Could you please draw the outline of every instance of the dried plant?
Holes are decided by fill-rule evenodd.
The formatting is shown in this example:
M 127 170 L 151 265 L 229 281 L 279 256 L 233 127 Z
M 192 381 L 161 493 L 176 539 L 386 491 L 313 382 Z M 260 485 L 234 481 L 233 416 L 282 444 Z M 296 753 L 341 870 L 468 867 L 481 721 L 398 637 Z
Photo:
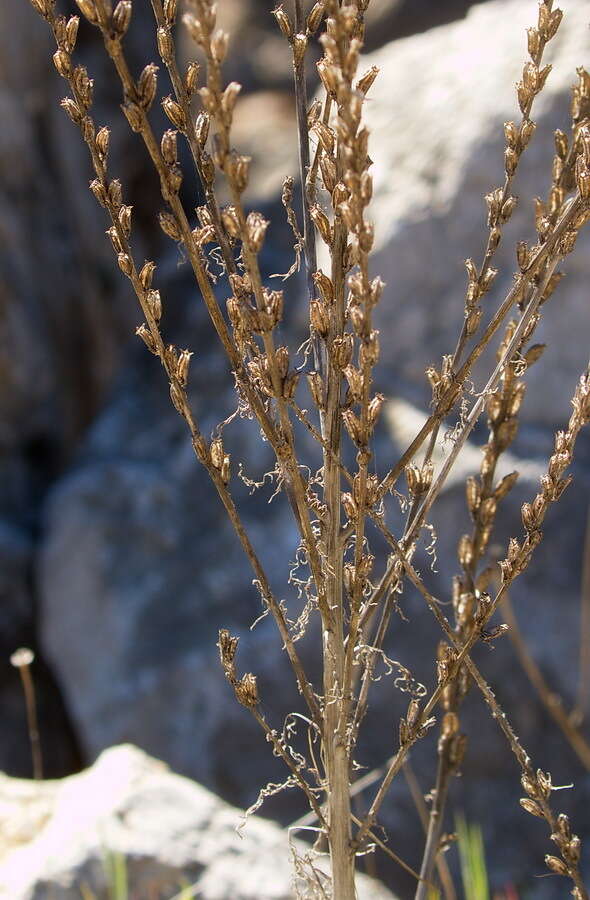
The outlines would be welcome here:
M 305 706 L 310 748 L 305 754 L 293 747 L 294 713 L 278 728 L 265 716 L 255 674 L 238 672 L 237 639 L 224 629 L 218 634 L 221 665 L 238 701 L 251 712 L 288 772 L 285 785 L 268 785 L 260 800 L 287 785 L 303 790 L 317 825 L 319 853 L 325 839 L 331 856 L 331 886 L 309 860 L 309 895 L 355 898 L 355 859 L 378 847 L 401 862 L 376 831 L 381 805 L 412 748 L 436 725 L 438 729 L 438 768 L 416 898 L 423 900 L 435 884 L 448 784 L 461 766 L 467 740 L 461 729 L 461 705 L 470 685 L 478 687 L 522 769 L 523 809 L 546 820 L 557 855 L 546 855 L 548 869 L 569 879 L 574 898 L 589 900 L 579 869 L 580 844 L 565 815 L 553 811 L 551 777 L 535 767 L 472 658 L 474 646 L 502 635 L 507 625 L 487 626 L 540 544 L 544 517 L 569 484 L 568 472 L 579 432 L 590 419 L 590 374 L 582 373 L 572 401 L 573 410 L 567 429 L 559 432 L 538 494 L 522 507 L 523 534 L 511 540 L 501 561 L 489 560 L 488 549 L 500 505 L 516 482 L 517 472 L 498 480 L 497 463 L 515 437 L 527 370 L 539 360 L 543 346 L 532 342 L 543 308 L 559 282 L 558 266 L 573 250 L 578 233 L 590 216 L 590 76 L 581 68 L 573 92 L 570 135 L 555 132 L 556 152 L 547 199 L 536 204 L 537 243 L 516 245 L 518 269 L 512 288 L 491 314 L 482 315 L 482 304 L 495 278 L 494 255 L 516 204 L 511 184 L 535 129 L 531 110 L 551 71 L 542 58 L 563 17 L 551 0 L 539 0 L 537 22 L 528 29 L 528 55 L 516 93 L 521 118 L 505 125 L 505 183 L 487 194 L 488 236 L 480 264 L 468 259 L 464 314 L 455 349 L 426 372 L 432 391 L 431 415 L 391 469 L 378 473 L 370 446 L 385 398 L 372 387 L 381 344 L 372 319 L 386 286 L 369 272 L 375 232 L 367 213 L 373 190 L 363 104 L 378 71 L 358 72 L 368 0 L 320 0 L 306 13 L 301 0 L 273 12 L 292 53 L 300 158 L 301 206 L 295 209 L 292 179 L 286 179 L 282 199 L 294 234 L 296 258 L 305 266 L 310 328 L 304 361 L 276 339 L 283 312 L 283 291 L 268 288 L 259 260 L 269 222 L 243 205 L 250 160 L 232 148 L 232 119 L 240 85 L 224 83 L 222 69 L 229 38 L 217 25 L 213 0 L 189 0 L 184 22 L 203 59 L 180 71 L 174 46 L 179 0 L 151 0 L 160 55 L 174 91 L 161 102 L 171 127 L 158 137 L 149 119 L 158 91 L 158 67 L 150 62 L 136 78 L 125 59 L 125 35 L 132 13 L 132 0 L 76 0 L 82 14 L 99 31 L 122 87 L 124 114 L 148 152 L 159 177 L 163 204 L 159 224 L 188 260 L 235 382 L 240 416 L 254 418 L 277 459 L 274 476 L 291 509 L 299 535 L 297 583 L 306 605 L 296 621 L 271 585 L 233 499 L 232 464 L 223 442 L 223 422 L 210 441 L 201 432 L 187 395 L 191 351 L 167 344 L 160 329 L 163 302 L 152 260 L 139 266 L 131 251 L 132 210 L 108 168 L 109 128 L 92 119 L 93 83 L 86 69 L 73 61 L 79 18 L 59 16 L 53 0 L 30 0 L 53 31 L 57 47 L 53 62 L 70 89 L 62 105 L 87 144 L 95 174 L 90 188 L 110 220 L 109 234 L 120 268 L 133 287 L 145 319 L 136 333 L 163 365 L 174 407 L 186 422 L 197 459 L 206 468 L 247 557 L 266 613 L 274 618 Z M 458 542 L 459 572 L 452 587 L 452 621 L 411 562 L 431 510 L 467 438 L 483 415 L 490 429 L 478 476 L 467 479 L 467 504 L 474 526 Z M 399 745 L 383 771 L 369 809 L 359 818 L 351 810 L 355 753 L 378 663 L 410 697 L 407 712 L 399 721 Z M 443 630 L 429 693 L 408 669 L 385 655 L 384 644 L 392 615 L 407 580 L 417 588 Z M 180 200 L 179 138 L 187 143 L 206 200 L 193 217 Z M 321 683 L 314 683 L 305 670 L 296 642 L 315 620 L 320 622 Z M 307 47 L 317 34 L 324 53 L 317 66 L 323 96 L 309 106 L 304 75 Z M 388 526 L 384 500 L 390 492 L 399 497 L 401 475 L 406 475 L 407 520 L 401 534 Z M 476 363 L 503 327 L 495 367 L 477 393 L 467 390 Z M 432 455 L 441 425 L 456 409 L 460 413 L 450 452 L 435 473 Z M 208 268 L 213 252 L 222 260 L 227 300 L 223 308 Z M 317 448 L 316 465 L 302 457 L 296 425 L 299 421 L 313 437 Z M 383 572 L 374 573 L 373 535 L 386 540 L 391 552 Z M 219 205 L 220 184 L 230 202 Z

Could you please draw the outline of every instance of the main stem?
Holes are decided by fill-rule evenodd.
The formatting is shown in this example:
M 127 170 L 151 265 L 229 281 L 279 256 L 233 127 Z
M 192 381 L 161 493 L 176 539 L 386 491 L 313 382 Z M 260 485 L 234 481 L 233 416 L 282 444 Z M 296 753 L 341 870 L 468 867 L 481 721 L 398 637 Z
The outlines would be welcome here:
M 355 900 L 354 854 L 351 843 L 351 817 L 349 776 L 350 764 L 348 752 L 346 704 L 343 590 L 343 550 L 340 538 L 341 518 L 340 462 L 341 452 L 341 373 L 333 358 L 329 353 L 326 410 L 327 443 L 330 451 L 324 453 L 324 477 L 325 497 L 328 514 L 325 575 L 328 611 L 324 623 L 324 756 L 327 790 L 329 832 L 328 836 L 332 870 L 334 900 Z M 346 233 L 341 223 L 336 220 L 334 244 L 332 254 L 332 278 L 335 296 L 329 339 L 333 340 L 344 332 L 344 289 L 345 275 L 342 261 L 346 242 Z

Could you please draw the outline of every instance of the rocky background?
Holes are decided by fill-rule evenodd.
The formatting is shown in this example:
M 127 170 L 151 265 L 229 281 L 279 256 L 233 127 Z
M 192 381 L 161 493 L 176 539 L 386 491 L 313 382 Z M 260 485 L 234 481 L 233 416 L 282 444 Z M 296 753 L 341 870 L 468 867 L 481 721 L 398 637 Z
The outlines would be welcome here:
M 0 6 L 0 374 L 0 592 L 0 705 L 3 723 L 0 768 L 14 776 L 31 775 L 22 690 L 8 656 L 22 643 L 33 647 L 45 770 L 52 778 L 75 772 L 112 744 L 131 741 L 237 805 L 248 806 L 265 780 L 282 777 L 249 717 L 234 703 L 219 671 L 215 642 L 221 625 L 242 634 L 240 662 L 257 673 L 268 717 L 275 722 L 298 702 L 273 627 L 266 619 L 249 631 L 260 610 L 244 561 L 204 474 L 196 465 L 181 422 L 172 410 L 159 368 L 130 335 L 139 321 L 132 298 L 114 263 L 100 212 L 86 187 L 90 176 L 85 151 L 57 102 L 62 87 L 50 64 L 51 46 L 45 28 L 23 0 L 5 0 Z M 499 0 L 468 8 L 467 2 L 374 1 L 366 42 L 381 72 L 369 102 L 378 244 L 373 265 L 389 285 L 381 313 L 382 389 L 389 399 L 387 423 L 375 446 L 378 466 L 407 444 L 428 400 L 422 371 L 453 347 L 462 314 L 465 256 L 479 258 L 485 235 L 484 194 L 502 181 L 502 122 L 518 115 L 513 88 L 524 57 L 524 28 L 534 20 L 535 3 Z M 97 116 L 113 126 L 113 166 L 134 205 L 136 255 L 157 258 L 167 304 L 165 332 L 195 350 L 191 389 L 204 433 L 233 411 L 233 391 L 187 269 L 155 226 L 157 189 L 142 149 L 118 116 L 119 92 L 90 30 L 80 28 L 80 55 L 96 79 Z M 228 74 L 246 86 L 236 126 L 236 139 L 256 156 L 250 201 L 274 217 L 263 260 L 267 274 L 289 269 L 292 247 L 276 197 L 283 175 L 296 173 L 288 60 L 266 2 L 225 0 L 220 6 L 235 35 Z M 531 651 L 553 689 L 572 707 L 577 686 L 580 582 L 590 482 L 589 437 L 581 436 L 574 485 L 548 518 L 544 546 L 512 597 Z M 494 887 L 515 883 L 522 895 L 549 900 L 564 896 L 559 878 L 544 878 L 543 855 L 550 850 L 544 824 L 524 815 L 518 805 L 518 771 L 477 695 L 466 702 L 469 749 L 462 778 L 453 787 L 455 807 L 482 824 Z M 588 360 L 588 239 L 584 237 L 566 266 L 567 277 L 545 312 L 541 338 L 549 344 L 544 360 L 531 372 L 521 431 L 505 466 L 522 470 L 519 485 L 504 508 L 497 544 L 520 531 L 519 505 L 533 494 L 555 431 L 566 422 L 575 381 Z M 568 94 L 578 64 L 590 65 L 589 17 L 582 0 L 572 0 L 551 51 L 554 69 L 535 112 L 539 130 L 524 159 L 516 190 L 523 201 L 505 233 L 495 297 L 511 284 L 516 239 L 533 237 L 532 198 L 546 191 L 553 150 L 551 131 L 568 127 Z M 493 652 L 479 651 L 478 660 L 539 766 L 551 771 L 557 784 L 575 782 L 576 790 L 556 795 L 582 835 L 590 833 L 589 775 L 547 717 L 504 639 Z M 292 559 L 297 540 L 286 508 L 268 487 L 254 493 L 235 487 L 252 537 L 263 554 L 273 584 L 285 584 L 286 560 Z M 419 563 L 434 591 L 446 597 L 455 568 L 456 539 L 466 525 L 463 476 L 478 465 L 476 446 L 483 433 L 476 435 L 436 511 L 437 564 L 423 552 Z M 437 633 L 419 599 L 407 590 L 388 650 L 429 685 Z M 383 683 L 370 710 L 360 762 L 369 768 L 383 763 L 396 743 L 392 727 L 406 700 Z M 383 815 L 399 853 L 417 866 L 421 839 L 419 822 L 406 786 L 400 780 Z M 225 431 L 235 459 L 242 459 L 248 476 L 259 478 L 269 467 L 255 430 L 240 422 Z M 137 2 L 128 44 L 131 63 L 137 70 L 153 52 L 148 4 Z M 296 278 L 291 280 L 286 328 L 295 347 L 303 332 L 305 312 Z M 296 794 L 270 801 L 265 811 L 286 825 L 305 811 Z M 423 791 L 431 789 L 432 739 L 418 749 L 413 760 Z M 379 860 L 377 871 L 402 898 L 413 895 L 411 881 Z M 313 634 L 305 650 L 313 658 Z

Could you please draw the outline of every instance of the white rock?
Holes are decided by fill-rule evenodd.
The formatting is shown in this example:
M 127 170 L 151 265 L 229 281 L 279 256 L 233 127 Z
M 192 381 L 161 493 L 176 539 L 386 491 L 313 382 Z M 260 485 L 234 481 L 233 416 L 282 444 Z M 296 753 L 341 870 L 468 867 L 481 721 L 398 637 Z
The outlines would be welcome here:
M 105 750 L 91 769 L 58 782 L 34 783 L 0 776 L 0 832 L 4 843 L 0 859 L 0 900 L 79 900 L 85 887 L 96 900 L 110 897 L 106 872 L 109 861 L 124 857 L 130 897 L 169 900 L 189 883 L 200 900 L 288 900 L 295 896 L 288 833 L 269 821 L 252 815 L 239 835 L 236 829 L 243 821 L 243 814 L 197 784 L 170 772 L 166 766 L 129 744 Z M 394 900 L 388 890 L 365 876 L 358 875 L 358 900 Z M 291 845 L 299 853 L 309 850 L 296 840 Z M 320 871 L 327 872 L 326 859 L 322 857 L 317 864 Z

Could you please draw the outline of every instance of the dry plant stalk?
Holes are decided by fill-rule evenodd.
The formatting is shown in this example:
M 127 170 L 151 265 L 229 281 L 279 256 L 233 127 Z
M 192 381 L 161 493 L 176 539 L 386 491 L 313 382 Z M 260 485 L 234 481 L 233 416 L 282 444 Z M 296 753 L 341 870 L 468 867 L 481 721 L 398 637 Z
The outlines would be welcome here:
M 218 635 L 221 664 L 239 702 L 251 712 L 289 772 L 285 785 L 301 787 L 330 850 L 333 898 L 354 900 L 356 856 L 379 847 L 400 861 L 374 831 L 381 805 L 414 744 L 434 726 L 440 711 L 437 777 L 416 897 L 424 899 L 435 878 L 448 785 L 461 764 L 466 744 L 460 721 L 461 703 L 471 683 L 478 687 L 522 768 L 523 809 L 546 820 L 559 856 L 546 856 L 548 869 L 570 879 L 576 900 L 589 900 L 579 869 L 580 845 L 565 816 L 551 810 L 551 776 L 536 769 L 470 655 L 477 643 L 499 636 L 506 627 L 485 628 L 515 579 L 525 570 L 542 538 L 541 526 L 548 507 L 563 494 L 578 432 L 590 420 L 590 380 L 586 371 L 576 388 L 568 430 L 559 433 L 538 495 L 522 507 L 523 537 L 512 539 L 498 567 L 485 558 L 499 506 L 518 474 L 496 480 L 497 460 L 514 439 L 525 388 L 523 374 L 541 357 L 542 345 L 531 343 L 543 306 L 559 283 L 558 265 L 571 251 L 590 214 L 590 76 L 580 68 L 573 95 L 571 136 L 555 132 L 556 153 L 547 200 L 536 202 L 536 245 L 518 244 L 515 283 L 482 328 L 482 303 L 497 273 L 492 264 L 504 227 L 516 205 L 511 183 L 536 126 L 530 115 L 552 67 L 542 64 L 543 52 L 559 28 L 562 14 L 550 0 L 540 0 L 536 24 L 528 29 L 528 56 L 517 90 L 520 121 L 505 123 L 505 182 L 487 195 L 489 232 L 480 265 L 468 260 L 463 322 L 454 351 L 426 372 L 432 389 L 432 411 L 423 428 L 389 471 L 377 473 L 370 447 L 384 398 L 373 390 L 373 373 L 381 350 L 372 317 L 385 286 L 368 268 L 375 233 L 366 212 L 373 194 L 363 104 L 378 71 L 358 72 L 368 0 L 319 0 L 306 14 L 301 0 L 289 11 L 280 7 L 273 12 L 292 52 L 302 191 L 299 219 L 293 207 L 292 180 L 286 180 L 282 199 L 306 268 L 313 370 L 302 380 L 292 353 L 275 338 L 283 313 L 283 291 L 268 288 L 258 260 L 269 222 L 242 204 L 251 161 L 231 147 L 232 119 L 240 85 L 223 81 L 222 65 L 228 50 L 228 35 L 218 28 L 213 0 L 189 0 L 184 23 L 205 61 L 180 70 L 174 50 L 179 0 L 151 0 L 159 52 L 175 92 L 161 101 L 172 128 L 157 137 L 148 116 L 157 94 L 157 66 L 150 62 L 136 78 L 125 57 L 125 36 L 132 13 L 132 0 L 76 0 L 82 14 L 99 31 L 121 84 L 125 117 L 147 149 L 159 177 L 164 208 L 158 217 L 163 231 L 183 249 L 235 380 L 240 415 L 255 418 L 276 459 L 276 479 L 290 506 L 299 534 L 299 584 L 307 606 L 295 624 L 270 584 L 233 500 L 231 461 L 222 441 L 223 425 L 209 442 L 198 427 L 187 393 L 191 352 L 166 343 L 160 329 L 163 299 L 154 284 L 155 262 L 135 263 L 131 250 L 132 208 L 124 203 L 122 185 L 108 173 L 109 128 L 92 120 L 93 83 L 85 68 L 73 62 L 79 18 L 59 16 L 53 0 L 30 0 L 53 31 L 57 47 L 53 62 L 70 89 L 62 104 L 88 146 L 95 176 L 90 188 L 110 219 L 109 235 L 121 270 L 133 287 L 146 321 L 136 332 L 163 366 L 174 407 L 187 423 L 196 457 L 207 469 L 249 561 L 266 612 L 274 617 L 306 708 L 309 757 L 292 748 L 295 714 L 287 714 L 282 728 L 273 727 L 264 715 L 255 674 L 236 672 L 237 639 L 224 629 Z M 453 622 L 448 621 L 411 562 L 430 511 L 467 437 L 485 411 L 490 425 L 479 476 L 467 480 L 467 502 L 474 526 L 458 540 L 459 573 L 452 588 Z M 406 715 L 399 721 L 399 746 L 381 774 L 379 786 L 364 817 L 351 813 L 355 752 L 378 659 L 410 698 Z M 420 591 L 443 630 L 430 695 L 405 666 L 387 658 L 383 649 L 393 609 L 407 579 Z M 431 456 L 442 422 L 460 404 L 470 404 L 464 388 L 478 359 L 503 326 L 496 365 L 456 431 L 453 448 L 435 477 Z M 186 141 L 206 200 L 193 217 L 178 197 L 183 174 L 176 155 L 179 136 Z M 320 619 L 323 684 L 312 684 L 299 655 L 296 642 L 311 621 Z M 383 500 L 405 472 L 409 510 L 404 532 L 395 536 L 387 525 Z M 324 97 L 308 106 L 304 73 L 307 46 L 319 31 L 323 55 L 317 66 Z M 295 421 L 303 422 L 317 443 L 319 468 L 314 476 L 305 466 L 296 441 Z M 220 247 L 228 299 L 222 309 L 207 266 L 212 247 Z M 392 551 L 383 573 L 374 575 L 370 528 L 384 537 Z M 326 897 L 326 888 L 311 862 L 310 890 Z M 218 181 L 223 182 L 231 202 L 221 207 L 215 194 Z M 315 241 L 323 242 L 329 263 L 319 269 Z M 343 464 L 346 443 L 356 450 L 353 470 Z M 500 579 L 495 596 L 486 592 L 496 573 Z M 413 460 L 424 444 L 427 452 L 421 466 Z M 282 786 L 270 785 L 261 792 L 261 800 Z

